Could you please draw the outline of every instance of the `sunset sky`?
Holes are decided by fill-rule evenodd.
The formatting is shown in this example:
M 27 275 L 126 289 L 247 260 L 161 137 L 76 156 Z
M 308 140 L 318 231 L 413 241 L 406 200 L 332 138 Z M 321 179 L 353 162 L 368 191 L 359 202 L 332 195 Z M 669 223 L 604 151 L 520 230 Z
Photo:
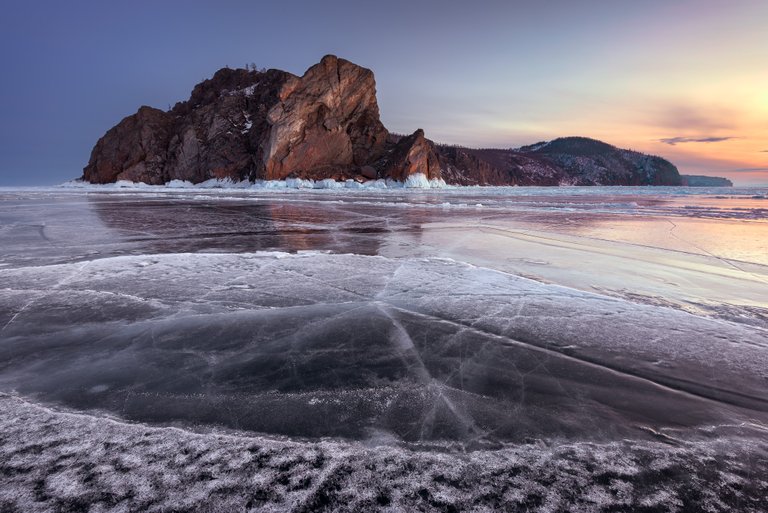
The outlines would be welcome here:
M 193 85 L 223 66 L 241 67 L 250 62 L 299 74 L 329 52 L 375 70 L 382 120 L 391 131 L 406 133 L 421 127 L 435 141 L 485 147 L 513 147 L 567 135 L 587 136 L 670 159 L 683 173 L 727 176 L 738 185 L 768 184 L 768 0 L 609 0 L 477 1 L 297 1 L 289 2 L 227 1 L 41 2 L 5 1 L 0 27 L 3 79 L 0 83 L 0 185 L 57 183 L 80 175 L 94 143 L 109 128 L 143 104 L 164 108 L 188 97 Z

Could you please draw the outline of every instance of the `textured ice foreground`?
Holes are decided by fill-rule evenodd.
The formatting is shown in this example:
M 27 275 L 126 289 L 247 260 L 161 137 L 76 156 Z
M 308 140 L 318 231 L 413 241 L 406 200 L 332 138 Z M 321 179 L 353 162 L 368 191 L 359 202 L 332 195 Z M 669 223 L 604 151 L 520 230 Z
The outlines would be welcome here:
M 7 511 L 209 511 L 213 512 L 282 511 L 559 511 L 591 513 L 597 511 L 695 511 L 764 513 L 768 491 L 768 443 L 763 439 L 730 438 L 670 444 L 626 440 L 608 443 L 525 444 L 494 451 L 454 452 L 416 452 L 401 448 L 326 441 L 306 443 L 240 435 L 197 434 L 184 430 L 133 425 L 82 415 L 60 413 L 11 397 L 0 395 L 0 506 Z
M 275 434 L 399 440 L 414 442 L 453 440 L 474 445 L 546 437 L 601 439 L 653 434 L 666 429 L 767 421 L 768 404 L 765 392 L 768 344 L 763 331 L 650 305 L 639 305 L 440 259 L 392 259 L 351 255 L 270 253 L 266 254 L 183 254 L 122 257 L 2 272 L 7 291 L 2 296 L 2 388 L 77 407 L 104 409 L 138 421 L 204 423 Z

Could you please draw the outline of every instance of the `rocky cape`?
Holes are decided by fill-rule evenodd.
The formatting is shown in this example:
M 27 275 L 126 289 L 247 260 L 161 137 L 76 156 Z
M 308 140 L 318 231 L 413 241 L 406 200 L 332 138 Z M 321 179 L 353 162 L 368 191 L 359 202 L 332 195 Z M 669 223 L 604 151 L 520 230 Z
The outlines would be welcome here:
M 330 54 L 299 77 L 279 70 L 220 69 L 211 78 L 195 86 L 189 99 L 166 111 L 144 106 L 109 130 L 95 145 L 82 179 L 92 183 L 108 183 L 124 180 L 157 185 L 180 179 L 197 184 L 210 179 L 252 180 L 280 180 L 288 178 L 349 180 L 365 181 L 383 178 L 404 181 L 415 174 L 457 185 L 682 185 L 681 177 L 676 167 L 665 159 L 618 148 L 596 140 L 579 137 L 568 137 L 515 149 L 476 149 L 437 144 L 426 138 L 421 128 L 409 136 L 389 133 L 380 120 L 373 72 Z

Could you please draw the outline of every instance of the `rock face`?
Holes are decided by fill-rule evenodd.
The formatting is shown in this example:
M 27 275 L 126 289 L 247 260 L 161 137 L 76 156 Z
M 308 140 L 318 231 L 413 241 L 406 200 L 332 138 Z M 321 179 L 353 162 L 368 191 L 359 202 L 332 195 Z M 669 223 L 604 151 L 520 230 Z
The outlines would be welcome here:
M 463 185 L 680 185 L 678 170 L 667 160 L 620 149 L 592 139 L 569 137 L 516 149 L 474 149 L 437 145 L 427 139 L 421 128 L 409 136 L 390 135 L 380 120 L 373 72 L 330 54 L 299 77 L 279 70 L 222 69 L 195 87 L 189 99 L 166 112 L 145 106 L 110 129 L 95 145 L 82 179 L 96 184 L 125 180 L 159 185 L 177 179 L 198 183 L 215 177 L 242 180 L 298 178 L 343 180 L 387 178 L 403 181 L 415 173 Z
M 676 167 L 665 159 L 615 147 L 597 140 L 581 137 L 565 137 L 516 149 L 470 149 L 458 147 L 444 146 L 438 148 L 443 171 L 443 177 L 447 182 L 465 185 L 577 185 L 581 186 L 602 185 L 681 185 L 680 175 Z
M 178 104 L 168 112 L 143 107 L 135 114 L 126 118 L 99 140 L 84 171 L 84 179 L 97 184 L 129 179 L 154 184 L 176 179 L 198 182 L 211 178 L 254 179 L 281 179 L 290 176 L 339 179 L 356 175 L 362 166 L 375 161 L 384 154 L 388 133 L 380 121 L 373 72 L 334 56 L 327 56 L 300 77 L 279 70 L 259 71 L 221 69 L 214 76 L 195 87 L 189 100 Z
M 388 133 L 380 121 L 373 73 L 369 70 L 333 56 L 326 56 L 316 65 L 310 68 L 301 78 L 290 77 L 278 92 L 278 102 L 268 110 L 269 135 L 264 142 L 265 179 L 280 179 L 297 172 L 343 174 L 353 167 L 359 168 L 382 154 Z
M 405 181 L 408 176 L 417 173 L 424 173 L 428 179 L 441 179 L 441 168 L 440 161 L 434 144 L 425 138 L 423 129 L 418 129 L 411 136 L 400 138 L 388 152 L 388 155 L 378 162 L 379 176 L 383 176 L 400 181 Z
M 119 179 L 156 184 L 164 183 L 163 174 L 166 158 L 165 156 L 170 138 L 170 128 L 173 117 L 167 113 L 150 107 L 142 106 L 137 113 L 122 120 L 119 124 L 108 131 L 106 135 L 99 140 L 92 152 L 91 160 L 84 171 L 84 178 L 94 183 L 108 183 Z

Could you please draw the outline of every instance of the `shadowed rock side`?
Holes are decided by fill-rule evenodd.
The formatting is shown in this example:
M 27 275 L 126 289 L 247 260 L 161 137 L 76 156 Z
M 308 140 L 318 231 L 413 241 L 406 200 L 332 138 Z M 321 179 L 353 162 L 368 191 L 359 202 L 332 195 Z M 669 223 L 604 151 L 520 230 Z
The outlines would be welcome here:
M 419 129 L 410 136 L 400 138 L 393 147 L 389 149 L 387 154 L 377 165 L 380 170 L 378 175 L 401 181 L 405 180 L 409 176 L 416 173 L 424 173 L 428 179 L 441 179 L 441 164 L 434 143 L 425 138 L 423 129 Z
M 126 180 L 160 185 L 176 178 L 197 183 L 213 178 L 240 180 L 299 178 L 312 179 L 359 180 L 387 178 L 403 181 L 415 172 L 458 185 L 681 185 L 679 171 L 667 160 L 617 148 L 592 139 L 569 137 L 516 149 L 473 149 L 433 144 L 420 129 L 409 136 L 390 135 L 380 120 L 374 76 L 370 70 L 329 54 L 299 77 L 279 70 L 222 69 L 195 87 L 188 101 L 177 104 L 168 112 L 144 106 L 108 131 L 95 145 L 82 179 L 96 184 Z
M 565 173 L 564 183 L 570 185 L 682 185 L 680 174 L 675 166 L 661 157 L 646 155 L 635 151 L 620 149 L 603 142 L 583 137 L 565 137 L 520 148 L 520 152 L 530 156 L 542 158 L 562 169 Z

